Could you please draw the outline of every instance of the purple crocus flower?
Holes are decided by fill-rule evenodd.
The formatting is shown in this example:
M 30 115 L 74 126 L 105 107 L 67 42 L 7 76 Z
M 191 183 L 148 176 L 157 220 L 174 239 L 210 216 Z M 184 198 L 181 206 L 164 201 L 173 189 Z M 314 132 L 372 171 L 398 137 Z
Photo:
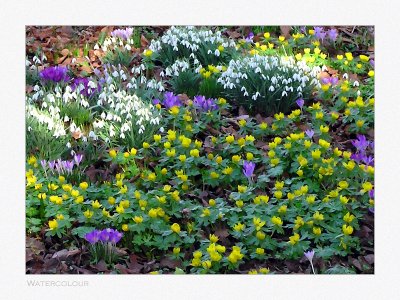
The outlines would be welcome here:
M 45 160 L 41 160 L 40 162 L 43 169 L 46 170 L 47 166 L 47 161 Z
M 112 230 L 109 234 L 109 241 L 114 244 L 118 243 L 121 239 L 123 235 L 123 234 L 119 232 L 116 230 Z
M 123 29 L 117 29 L 113 31 L 112 31 L 110 35 L 113 37 L 116 37 L 127 40 L 128 39 L 132 36 L 133 32 L 133 28 L 127 28 Z
M 325 77 L 321 79 L 321 82 L 324 84 L 329 84 L 330 82 L 330 77 Z
M 161 103 L 162 102 L 158 99 L 153 99 L 152 103 L 154 104 L 152 105 L 156 105 Z
M 374 68 L 375 64 L 375 61 L 371 59 L 369 62 L 372 67 Z
M 178 96 L 175 95 L 171 92 L 167 92 L 166 94 L 165 92 L 163 104 L 168 109 L 174 106 L 182 106 L 182 104 L 179 100 Z
M 72 161 L 65 161 L 65 168 L 67 171 L 67 172 L 71 174 L 74 166 L 74 161 L 70 160 Z
M 311 129 L 307 130 L 305 132 L 307 136 L 311 139 L 313 137 L 314 133 L 315 132 Z
M 79 166 L 83 158 L 83 155 L 81 154 L 75 154 L 74 156 L 74 160 L 77 166 Z
M 81 95 L 86 96 L 84 97 L 89 97 L 93 96 L 96 92 L 100 92 L 101 88 L 100 85 L 97 85 L 97 88 L 93 88 L 89 86 L 89 79 L 85 77 L 79 77 L 74 79 L 71 85 L 71 88 L 74 92 L 77 88 L 79 88 Z
M 252 162 L 246 161 L 244 161 L 243 166 L 243 173 L 247 178 L 251 178 L 254 172 L 255 166 L 256 164 Z
M 296 100 L 296 103 L 301 109 L 304 105 L 304 99 L 300 98 L 301 99 Z
M 309 250 L 311 251 L 304 252 L 304 256 L 308 259 L 311 264 L 315 253 L 315 251 L 313 250 Z
M 324 31 L 323 27 L 314 27 L 315 36 L 319 39 L 323 39 L 325 37 L 326 33 Z
M 98 242 L 100 235 L 100 231 L 98 230 L 94 230 L 88 233 L 84 236 L 85 240 L 86 240 L 91 244 L 93 245 L 94 244 Z
M 196 108 L 201 110 L 204 111 L 211 111 L 216 110 L 218 109 L 218 105 L 216 104 L 214 99 L 210 99 L 212 98 L 207 99 L 203 96 L 198 96 L 200 95 L 196 96 L 195 95 L 193 103 Z
M 369 141 L 367 141 L 366 137 L 363 135 L 357 135 L 357 139 L 352 141 L 353 146 L 357 148 L 358 151 L 364 152 L 369 145 Z
M 104 242 L 108 242 L 110 238 L 110 233 L 112 229 L 108 228 L 103 230 L 102 230 L 99 235 L 99 237 L 100 241 Z
M 369 166 L 373 166 L 374 164 L 374 157 L 372 156 L 364 156 L 363 155 L 362 160 L 365 164 L 365 165 Z
M 253 31 L 252 33 L 251 31 L 245 39 L 245 41 L 249 43 L 249 42 L 253 42 L 254 35 Z
M 330 82 L 332 85 L 336 85 L 338 82 L 338 78 L 336 77 L 332 77 L 330 78 Z
M 49 161 L 48 164 L 50 169 L 52 170 L 56 169 L 55 168 L 56 163 L 54 159 L 53 161 Z
M 67 82 L 71 79 L 70 78 L 67 74 L 68 69 L 66 67 L 60 66 L 51 66 L 53 67 L 48 67 L 39 72 L 39 77 L 44 81 L 48 82 L 52 81 L 57 83 L 63 81 L 63 82 Z
M 374 199 L 374 189 L 373 189 L 368 192 L 370 193 L 368 193 L 370 198 L 373 199 Z
M 337 38 L 338 34 L 336 29 L 329 29 L 327 33 L 329 38 L 331 41 L 335 41 Z
M 55 169 L 56 169 L 58 174 L 64 173 L 63 172 L 63 167 L 62 163 L 56 162 L 55 165 Z

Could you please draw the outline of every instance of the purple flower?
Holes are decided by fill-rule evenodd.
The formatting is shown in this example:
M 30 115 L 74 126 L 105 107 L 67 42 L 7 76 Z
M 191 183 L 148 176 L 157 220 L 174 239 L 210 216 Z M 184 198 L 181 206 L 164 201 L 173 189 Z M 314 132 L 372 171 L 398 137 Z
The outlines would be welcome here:
M 253 42 L 254 35 L 253 31 L 252 33 L 251 31 L 245 39 L 246 42 Z
M 53 67 L 48 67 L 39 72 L 39 77 L 45 81 L 50 82 L 48 81 L 59 82 L 67 82 L 71 79 L 70 78 L 67 74 L 68 69 L 66 67 L 58 66 L 51 66 Z
M 247 178 L 251 178 L 254 172 L 255 167 L 255 163 L 247 161 L 244 161 L 243 166 L 243 173 Z
M 358 151 L 364 152 L 369 145 L 369 141 L 367 141 L 366 137 L 363 135 L 357 135 L 357 139 L 352 141 L 353 146 L 357 148 Z
M 322 39 L 322 41 L 325 37 L 326 35 L 326 31 L 325 33 L 323 27 L 314 27 L 315 35 L 318 39 Z
M 100 231 L 98 230 L 93 230 L 93 231 L 88 233 L 84 236 L 85 240 L 86 240 L 91 244 L 93 245 L 94 244 L 99 241 L 100 235 Z
M 307 130 L 305 132 L 307 136 L 311 139 L 313 137 L 314 133 L 315 132 L 311 129 Z
M 108 242 L 110 238 L 110 233 L 112 229 L 108 228 L 103 230 L 102 230 L 99 235 L 99 239 L 103 242 Z
M 100 85 L 97 85 L 97 88 L 93 88 L 89 86 L 89 79 L 85 77 L 83 78 L 79 77 L 74 79 L 72 85 L 71 83 L 71 88 L 74 92 L 78 87 L 81 94 L 86 97 L 90 97 L 94 95 L 96 92 L 100 92 Z
M 304 104 L 304 99 L 301 98 L 297 100 L 296 103 L 300 108 L 302 108 Z
M 374 214 L 374 207 L 370 207 L 369 210 L 370 212 Z
M 53 161 L 49 161 L 48 164 L 50 169 L 52 170 L 56 169 L 55 168 L 56 163 L 54 159 Z
M 362 160 L 365 164 L 365 165 L 369 166 L 373 166 L 374 164 L 374 157 L 372 156 L 364 156 L 363 155 Z
M 324 84 L 329 84 L 330 82 L 330 77 L 325 77 L 321 79 L 321 82 Z
M 338 82 L 338 78 L 336 77 L 332 77 L 330 78 L 330 82 L 332 85 L 336 85 Z
M 109 234 L 109 241 L 114 244 L 118 243 L 121 239 L 123 235 L 123 234 L 119 232 L 116 230 L 112 230 Z
M 216 110 L 218 109 L 218 105 L 216 104 L 214 99 L 208 98 L 210 99 L 207 99 L 203 96 L 198 96 L 200 95 L 196 96 L 195 95 L 193 103 L 196 108 L 201 110 L 204 111 L 211 111 Z
M 375 61 L 371 59 L 369 62 L 372 67 L 374 68 L 375 64 Z
M 327 33 L 329 38 L 331 41 L 335 41 L 337 38 L 338 34 L 336 29 L 329 29 Z
M 69 172 L 67 173 L 72 173 L 72 172 L 74 165 L 74 161 L 70 160 L 72 161 L 65 161 L 65 169 Z
M 83 158 L 83 155 L 81 154 L 75 154 L 74 156 L 74 160 L 77 166 L 79 166 Z
M 313 250 L 309 250 L 311 251 L 304 252 L 305 257 L 309 260 L 309 261 L 311 264 L 315 253 L 315 251 Z
M 47 161 L 45 160 L 41 160 L 40 162 L 43 169 L 46 170 L 47 166 Z
M 163 104 L 168 109 L 174 106 L 182 106 L 182 104 L 179 99 L 177 95 L 176 97 L 172 92 L 167 92 L 166 94 L 165 92 Z
M 116 37 L 127 40 L 128 39 L 132 36 L 133 32 L 133 28 L 127 28 L 123 29 L 117 29 L 113 31 L 112 31 L 110 35 L 113 37 Z
M 152 103 L 154 104 L 152 105 L 156 105 L 161 103 L 162 102 L 158 99 L 153 99 Z
M 369 191 L 369 196 L 372 200 L 374 197 L 374 189 L 373 189 Z

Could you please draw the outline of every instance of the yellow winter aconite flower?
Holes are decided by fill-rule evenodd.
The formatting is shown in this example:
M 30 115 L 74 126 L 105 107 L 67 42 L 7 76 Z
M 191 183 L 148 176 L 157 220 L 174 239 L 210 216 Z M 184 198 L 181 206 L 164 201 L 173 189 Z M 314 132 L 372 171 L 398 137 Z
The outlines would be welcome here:
M 155 181 L 156 179 L 156 174 L 154 173 L 149 173 L 147 177 L 148 180 L 151 181 Z
M 368 73 L 369 78 L 370 77 L 374 77 L 374 71 L 372 70 L 371 69 Z
M 320 227 L 313 227 L 312 231 L 313 229 L 313 234 L 317 235 L 317 236 L 321 235 L 322 231 Z
M 181 229 L 179 224 L 175 223 L 173 223 L 170 228 L 171 228 L 172 231 L 176 233 L 180 233 Z
M 278 190 L 279 191 L 275 191 L 274 194 L 275 198 L 280 199 L 284 196 L 283 195 L 282 191 Z
M 353 60 L 353 56 L 351 52 L 346 52 L 345 54 L 346 58 L 348 61 L 352 61 Z
M 239 162 L 241 158 L 239 155 L 236 155 L 232 156 L 232 162 L 236 163 L 240 163 Z
M 348 212 L 344 215 L 343 220 L 347 223 L 351 223 L 355 218 L 355 216 L 351 214 L 349 213 L 351 212 Z
M 314 213 L 313 218 L 313 219 L 317 221 L 321 221 L 324 220 L 324 215 L 320 213 L 318 211 Z
M 239 232 L 244 230 L 245 226 L 245 225 L 241 223 L 238 223 L 233 226 L 234 231 L 235 231 Z
M 217 242 L 219 239 L 216 235 L 212 234 L 210 234 L 209 237 L 210 242 L 213 243 L 217 243 Z
M 364 182 L 362 185 L 363 189 L 362 187 L 361 192 L 363 194 L 372 190 L 373 188 L 373 187 L 372 183 L 368 182 Z
M 171 107 L 169 111 L 172 115 L 176 115 L 179 114 L 180 109 L 179 108 L 178 106 L 174 106 L 172 107 Z M 211 72 L 207 72 L 205 73 L 209 73 Z
M 247 186 L 239 185 L 238 186 L 238 192 L 241 193 L 245 193 L 247 190 Z
M 87 210 L 83 213 L 86 218 L 89 219 L 93 216 L 94 212 L 89 210 L 90 209 Z
M 117 155 L 117 153 L 115 149 L 111 149 L 109 152 L 110 157 L 115 158 Z
M 190 156 L 195 157 L 199 157 L 200 155 L 199 154 L 199 150 L 197 149 L 193 149 L 191 150 L 190 151 Z
M 56 219 L 52 219 L 54 220 L 50 220 L 48 223 L 49 228 L 50 230 L 54 230 L 58 227 L 58 223 Z
M 270 33 L 269 32 L 265 32 L 264 35 L 263 35 L 265 39 L 269 39 L 270 37 Z
M 354 229 L 353 228 L 353 227 L 349 225 L 343 224 L 342 229 L 344 235 L 350 235 L 352 234 Z
M 133 220 L 136 224 L 139 224 L 143 222 L 143 217 L 141 216 L 135 216 L 134 215 Z
M 237 246 L 233 246 L 232 249 L 232 251 L 228 257 L 229 262 L 235 264 L 245 256 L 241 253 L 241 249 Z
M 278 212 L 278 213 L 283 214 L 285 214 L 287 210 L 287 205 L 283 205 L 279 207 Z
M 278 226 L 282 226 L 283 222 L 281 218 L 276 216 L 274 216 L 271 218 L 271 222 L 275 225 Z
M 308 204 L 313 204 L 315 202 L 316 196 L 317 195 L 310 195 L 306 197 L 306 200 Z
M 294 235 L 289 237 L 289 243 L 292 245 L 294 245 L 299 242 L 300 238 L 300 235 L 298 233 L 294 233 Z
M 222 170 L 222 172 L 224 175 L 228 175 L 232 174 L 233 170 L 233 168 L 231 167 L 226 167 L 226 168 Z
M 312 158 L 316 160 L 320 159 L 321 155 L 321 151 L 318 149 L 317 149 L 311 152 L 311 154 Z
M 98 202 L 100 201 L 96 200 L 91 202 L 93 208 L 96 209 L 100 208 L 102 205 Z
M 181 249 L 178 247 L 174 247 L 173 250 L 173 254 L 178 255 L 179 254 Z
M 330 147 L 330 143 L 322 139 L 319 139 L 319 142 L 318 142 L 320 146 L 326 149 L 328 149 Z
M 45 200 L 46 198 L 47 197 L 45 193 L 39 193 L 37 197 L 41 200 Z

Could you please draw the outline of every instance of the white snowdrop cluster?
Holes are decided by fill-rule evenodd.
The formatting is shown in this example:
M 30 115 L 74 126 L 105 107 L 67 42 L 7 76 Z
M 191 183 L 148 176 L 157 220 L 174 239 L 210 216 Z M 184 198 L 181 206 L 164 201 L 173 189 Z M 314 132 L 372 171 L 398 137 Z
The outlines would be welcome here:
M 118 136 L 123 139 L 125 138 L 125 133 L 131 130 L 136 130 L 140 135 L 145 131 L 147 126 L 158 125 L 160 121 L 159 114 L 152 104 L 146 103 L 135 95 L 128 94 L 126 90 L 115 90 L 112 86 L 110 90 L 106 87 L 99 97 L 105 111 L 101 114 L 99 119 L 93 123 L 95 133 L 104 129 L 108 130 L 107 134 L 111 137 Z M 102 135 L 104 136 L 104 131 Z
M 47 130 L 51 132 L 53 137 L 57 138 L 67 135 L 64 127 L 64 123 L 60 116 L 58 107 L 54 108 L 53 105 L 50 113 L 37 109 L 34 105 L 28 104 L 26 106 L 26 112 L 28 117 L 31 117 L 36 120 L 39 124 L 47 126 Z M 32 130 L 32 128 L 29 129 Z
M 304 89 L 308 86 L 316 86 L 320 84 L 316 77 L 321 70 L 319 67 L 308 67 L 304 61 L 296 62 L 294 58 L 290 56 L 284 57 L 276 57 L 256 55 L 236 60 L 231 60 L 228 65 L 226 71 L 222 72 L 218 80 L 225 90 L 239 90 L 243 97 L 248 97 L 255 101 L 259 97 L 265 97 L 264 92 L 274 93 L 277 98 L 287 97 L 291 93 L 296 93 L 296 97 L 302 97 Z
M 149 49 L 156 53 L 160 52 L 166 48 L 172 48 L 173 51 L 185 51 L 190 58 L 196 59 L 199 54 L 205 55 L 203 53 L 199 53 L 206 49 L 207 54 L 212 54 L 216 56 L 220 56 L 219 46 L 226 48 L 236 48 L 236 43 L 231 39 L 226 39 L 219 30 L 214 32 L 210 30 L 200 29 L 193 27 L 194 26 L 178 27 L 173 26 L 166 31 L 160 39 L 151 41 Z

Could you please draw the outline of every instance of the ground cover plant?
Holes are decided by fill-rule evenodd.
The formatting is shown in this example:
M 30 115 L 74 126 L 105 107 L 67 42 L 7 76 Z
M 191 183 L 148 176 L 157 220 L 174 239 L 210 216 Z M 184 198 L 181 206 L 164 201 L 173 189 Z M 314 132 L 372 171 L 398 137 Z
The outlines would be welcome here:
M 306 26 L 204 27 L 32 27 L 27 27 L 26 66 L 26 273 L 131 274 L 275 274 L 298 273 L 331 274 L 374 273 L 374 65 L 373 27 Z M 365 43 L 359 44 L 361 34 Z

